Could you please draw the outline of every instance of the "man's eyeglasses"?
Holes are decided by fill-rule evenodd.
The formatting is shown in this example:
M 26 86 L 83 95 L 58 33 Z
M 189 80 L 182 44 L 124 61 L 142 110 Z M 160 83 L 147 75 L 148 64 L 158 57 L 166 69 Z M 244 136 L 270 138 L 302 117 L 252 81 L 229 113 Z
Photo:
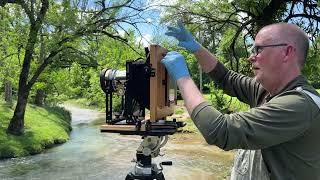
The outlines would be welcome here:
M 278 44 L 262 45 L 256 45 L 252 46 L 251 50 L 250 50 L 252 54 L 252 55 L 256 56 L 263 51 L 264 48 L 269 47 L 275 47 L 282 46 L 286 46 L 289 44 L 283 43 L 282 44 Z

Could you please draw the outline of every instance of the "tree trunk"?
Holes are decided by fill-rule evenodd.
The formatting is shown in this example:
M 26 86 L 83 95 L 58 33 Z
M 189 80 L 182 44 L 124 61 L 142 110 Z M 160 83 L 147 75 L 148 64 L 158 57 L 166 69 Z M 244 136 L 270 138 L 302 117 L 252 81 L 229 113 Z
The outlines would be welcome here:
M 35 82 L 36 78 L 32 80 L 33 81 L 28 83 L 28 79 L 30 70 L 30 65 L 33 58 L 33 55 L 38 34 L 41 27 L 46 14 L 49 7 L 49 0 L 41 0 L 41 7 L 38 13 L 33 11 L 34 10 L 29 10 L 27 5 L 22 1 L 7 1 L 1 4 L 3 7 L 7 3 L 13 3 L 21 5 L 28 17 L 30 21 L 30 25 L 29 29 L 28 40 L 25 49 L 25 53 L 23 62 L 22 67 L 19 78 L 18 95 L 17 104 L 15 109 L 14 114 L 7 129 L 8 133 L 16 135 L 21 135 L 24 131 L 24 118 L 27 102 L 28 97 L 32 86 Z M 30 7 L 33 7 L 35 4 L 34 0 L 30 2 Z
M 8 103 L 12 103 L 12 85 L 11 81 L 6 80 L 5 83 L 5 101 Z
M 36 91 L 35 102 L 36 105 L 39 106 L 43 106 L 44 102 L 45 91 L 41 89 L 40 89 Z
M 7 132 L 14 135 L 22 135 L 24 132 L 24 118 L 27 102 L 29 91 L 19 91 L 18 93 L 18 97 L 17 104 L 15 109 L 14 114 L 12 118 L 8 127 Z

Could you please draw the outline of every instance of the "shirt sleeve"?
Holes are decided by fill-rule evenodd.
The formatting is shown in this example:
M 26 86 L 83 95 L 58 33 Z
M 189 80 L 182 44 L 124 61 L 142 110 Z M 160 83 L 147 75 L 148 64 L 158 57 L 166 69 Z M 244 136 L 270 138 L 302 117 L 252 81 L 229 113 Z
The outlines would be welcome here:
M 250 105 L 250 107 L 255 107 L 261 101 L 264 96 L 266 92 L 262 87 L 260 83 L 257 83 L 254 79 L 235 72 L 227 69 L 222 63 L 218 62 L 217 66 L 209 73 L 209 75 L 218 86 L 218 87 L 223 89 L 225 93 L 233 97 L 237 97 L 239 100 L 245 103 Z
M 206 102 L 199 104 L 193 111 L 191 115 L 194 122 L 208 143 L 209 144 L 213 144 L 225 150 L 238 149 L 261 149 L 285 142 L 302 134 L 311 125 L 311 103 L 305 99 L 305 96 L 296 91 L 288 91 L 274 98 L 260 107 L 253 108 L 248 111 L 244 112 L 229 114 L 222 114 Z

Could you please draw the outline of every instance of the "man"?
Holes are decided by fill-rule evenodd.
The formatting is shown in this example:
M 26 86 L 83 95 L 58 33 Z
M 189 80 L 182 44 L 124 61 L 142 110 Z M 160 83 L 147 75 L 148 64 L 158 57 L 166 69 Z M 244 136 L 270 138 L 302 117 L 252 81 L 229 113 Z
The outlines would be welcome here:
M 249 61 L 251 62 L 255 77 L 251 78 L 226 69 L 210 52 L 195 41 L 191 34 L 180 24 L 176 27 L 168 27 L 167 35 L 175 37 L 179 41 L 179 45 L 193 53 L 204 71 L 209 74 L 218 85 L 228 94 L 250 105 L 251 109 L 245 112 L 229 114 L 223 114 L 207 103 L 190 77 L 183 55 L 176 52 L 169 52 L 162 61 L 172 78 L 176 80 L 188 111 L 193 121 L 208 143 L 216 145 L 224 150 L 241 149 L 237 152 L 230 179 L 293 179 L 310 180 L 320 179 L 320 144 L 318 140 L 320 136 L 320 110 L 317 104 L 319 100 L 319 95 L 313 87 L 309 85 L 305 78 L 301 74 L 301 70 L 305 62 L 309 46 L 309 42 L 305 33 L 297 26 L 284 23 L 272 24 L 261 29 L 256 36 Z

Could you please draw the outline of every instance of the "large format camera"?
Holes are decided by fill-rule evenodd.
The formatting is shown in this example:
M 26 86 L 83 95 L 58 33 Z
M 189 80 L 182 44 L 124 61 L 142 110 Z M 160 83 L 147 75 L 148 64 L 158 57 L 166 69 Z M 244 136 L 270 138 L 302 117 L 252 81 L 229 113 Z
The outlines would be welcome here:
M 169 121 L 165 118 L 174 114 L 174 105 L 176 102 L 176 87 L 171 81 L 164 67 L 160 62 L 167 50 L 157 45 L 153 45 L 145 49 L 146 55 L 146 59 L 139 59 L 135 61 L 126 61 L 126 71 L 122 71 L 111 69 L 105 69 L 101 71 L 100 78 L 101 89 L 106 93 L 106 124 L 101 126 L 101 132 L 114 133 L 119 133 L 123 135 L 141 135 L 143 140 L 138 149 L 136 155 L 136 164 L 134 170 L 126 176 L 126 180 L 132 180 L 136 179 L 147 180 L 163 180 L 164 176 L 162 172 L 162 165 L 171 165 L 171 162 L 163 162 L 158 166 L 152 163 L 152 158 L 158 156 L 161 148 L 165 145 L 168 139 L 168 135 L 174 134 L 178 129 L 185 124 L 178 122 L 174 119 Z M 121 104 L 117 111 L 113 110 L 115 92 L 121 96 Z M 146 119 L 146 110 L 150 111 L 150 117 Z

